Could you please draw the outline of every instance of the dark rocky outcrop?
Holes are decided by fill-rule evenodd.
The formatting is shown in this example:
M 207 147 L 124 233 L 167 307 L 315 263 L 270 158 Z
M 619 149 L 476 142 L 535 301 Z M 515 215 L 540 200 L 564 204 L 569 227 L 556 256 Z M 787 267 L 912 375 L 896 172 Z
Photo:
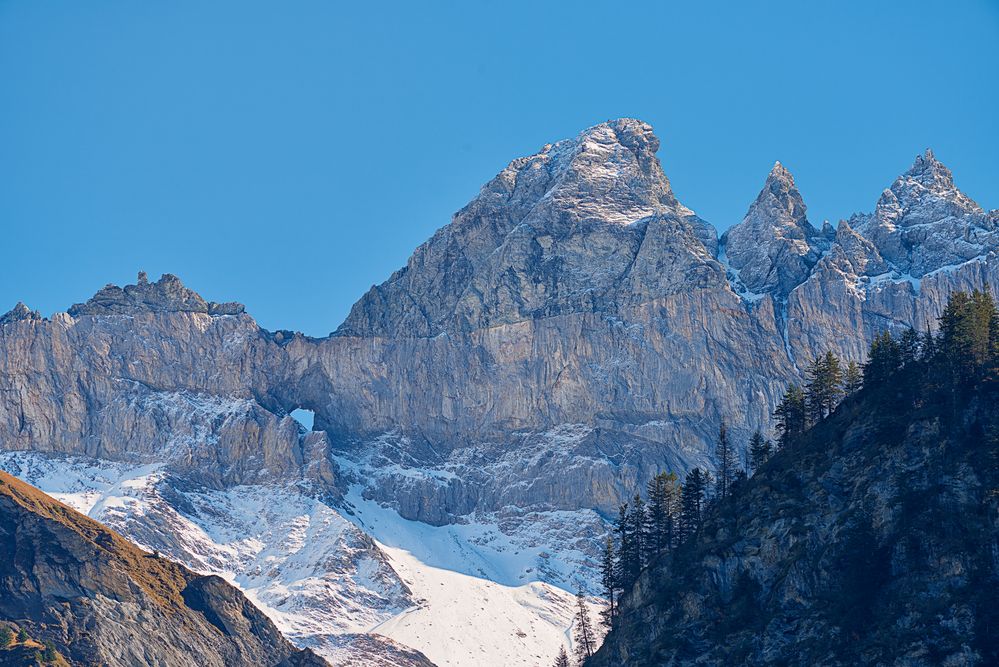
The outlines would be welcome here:
M 894 377 L 887 385 L 865 390 L 777 456 L 710 513 L 700 533 L 669 557 L 649 568 L 623 599 L 621 615 L 601 650 L 586 667 L 648 667 L 664 665 L 845 665 L 967 666 L 999 664 L 999 617 L 995 605 L 999 590 L 999 394 L 990 379 L 971 391 L 942 391 L 940 375 Z
M 323 666 L 327 663 L 308 651 L 299 651 L 283 638 L 274 625 L 237 590 L 216 576 L 201 576 L 163 558 L 141 550 L 108 529 L 7 474 L 0 472 L 0 619 L 9 620 L 26 629 L 32 637 L 53 642 L 59 651 L 75 664 L 130 667 L 136 665 L 255 667 L 271 665 Z
M 0 325 L 23 321 L 37 321 L 43 319 L 38 311 L 32 311 L 22 302 L 18 302 L 12 309 L 0 317 Z

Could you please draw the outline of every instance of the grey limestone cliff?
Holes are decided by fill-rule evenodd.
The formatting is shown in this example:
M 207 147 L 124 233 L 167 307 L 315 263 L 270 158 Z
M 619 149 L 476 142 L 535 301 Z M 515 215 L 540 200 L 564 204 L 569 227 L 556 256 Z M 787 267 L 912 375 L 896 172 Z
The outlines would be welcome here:
M 7 449 L 39 449 L 119 459 L 170 460 L 172 468 L 216 486 L 266 479 L 307 479 L 335 494 L 349 481 L 331 460 L 333 454 L 367 465 L 366 494 L 397 506 L 404 516 L 442 524 L 474 511 L 494 511 L 510 505 L 609 512 L 657 469 L 709 464 L 717 424 L 725 415 L 741 415 L 734 436 L 742 442 L 753 428 L 768 429 L 776 398 L 811 358 L 829 348 L 849 360 L 861 360 L 871 337 L 882 329 L 931 325 L 952 288 L 999 285 L 994 262 L 996 212 L 986 213 L 955 188 L 949 171 L 927 153 L 886 192 L 874 213 L 816 231 L 806 219 L 804 203 L 789 172 L 778 164 L 745 218 L 718 242 L 714 229 L 677 200 L 656 156 L 660 143 L 646 123 L 627 119 L 604 123 L 512 162 L 395 274 L 361 298 L 337 332 L 325 340 L 261 330 L 239 305 L 210 305 L 171 276 L 122 288 L 108 286 L 89 301 L 44 321 L 11 318 L 0 327 L 0 436 Z M 316 412 L 316 432 L 303 434 L 287 415 L 299 406 Z M 566 427 L 580 436 L 563 438 Z

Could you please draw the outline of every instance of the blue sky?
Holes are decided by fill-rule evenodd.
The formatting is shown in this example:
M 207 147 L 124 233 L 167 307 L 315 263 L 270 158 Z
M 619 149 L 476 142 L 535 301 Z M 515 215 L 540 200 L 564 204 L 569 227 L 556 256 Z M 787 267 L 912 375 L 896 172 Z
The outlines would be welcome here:
M 365 2 L 231 0 L 101 1 L 0 0 L 0 219 L 5 247 L 0 267 L 0 312 L 22 299 L 47 315 L 85 299 L 107 282 L 132 282 L 137 270 L 175 273 L 210 300 L 242 300 L 262 325 L 324 335 L 337 326 L 353 303 L 371 284 L 382 281 L 510 160 L 608 118 L 633 115 L 652 123 L 663 143 L 659 155 L 680 199 L 722 230 L 741 218 L 776 158 L 794 172 L 814 223 L 872 209 L 880 192 L 928 145 L 953 170 L 959 186 L 986 208 L 999 207 L 999 4 L 995 0 L 807 3 L 799 2 Z

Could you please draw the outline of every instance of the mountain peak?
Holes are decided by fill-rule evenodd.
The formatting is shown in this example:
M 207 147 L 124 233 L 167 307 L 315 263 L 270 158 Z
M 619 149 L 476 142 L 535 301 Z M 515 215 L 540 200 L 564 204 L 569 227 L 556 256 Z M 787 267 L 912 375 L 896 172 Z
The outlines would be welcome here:
M 917 155 L 911 167 L 895 179 L 890 188 L 883 191 L 872 214 L 855 216 L 854 229 L 874 243 L 881 255 L 898 269 L 917 277 L 944 266 L 958 264 L 984 254 L 995 246 L 996 231 L 979 205 L 956 188 L 951 171 L 937 159 L 932 150 L 926 149 L 922 154 Z
M 668 236 L 664 239 L 648 238 L 643 252 L 666 252 L 667 244 L 683 261 L 672 258 L 669 272 L 658 270 L 655 290 L 678 289 L 677 285 L 699 279 L 715 252 L 717 235 L 714 229 L 676 199 L 656 154 L 661 144 L 651 125 L 635 118 L 620 118 L 591 126 L 571 138 L 545 145 L 538 153 L 515 159 L 481 189 L 480 194 L 454 216 L 451 222 L 415 251 L 406 268 L 372 290 L 355 305 L 337 335 L 401 335 L 433 336 L 447 329 L 463 330 L 595 308 L 595 295 L 609 295 L 623 285 L 622 275 L 640 273 L 634 262 L 650 228 Z
M 884 192 L 877 205 L 877 216 L 894 224 L 923 224 L 948 217 L 982 212 L 982 208 L 956 187 L 951 170 L 938 160 L 931 149 L 927 148 L 922 154 L 917 155 L 911 167 L 896 179 L 888 190 Z
M 769 199 L 776 203 L 783 209 L 787 211 L 787 215 L 783 217 L 789 221 L 798 224 L 805 219 L 805 206 L 792 174 L 781 162 L 776 161 L 768 175 L 764 185 L 756 200 L 754 206 L 765 202 Z
M 30 310 L 24 303 L 19 301 L 12 309 L 0 317 L 0 325 L 19 321 L 32 320 L 41 320 L 42 318 L 39 312 Z
M 655 134 L 651 125 L 639 119 L 625 117 L 610 120 L 592 127 L 584 131 L 584 135 L 606 128 L 613 132 L 618 142 L 627 147 L 637 152 L 642 152 L 648 155 L 654 155 L 660 149 L 660 140 Z
M 727 258 L 731 267 L 737 271 L 741 281 L 750 291 L 758 293 L 771 292 L 787 293 L 804 279 L 818 256 L 812 240 L 816 233 L 806 216 L 806 207 L 790 172 L 777 160 L 769 173 L 762 189 L 742 221 L 730 229 L 724 237 Z
M 912 165 L 900 178 L 920 182 L 923 186 L 950 189 L 954 189 L 952 172 L 940 161 L 936 157 L 931 149 L 927 148 L 922 154 L 917 155 Z
M 68 312 L 74 317 L 85 315 L 101 315 L 140 311 L 167 312 L 187 312 L 204 313 L 212 315 L 235 315 L 245 311 L 244 305 L 237 303 L 222 303 L 208 302 L 196 292 L 186 287 L 175 274 L 163 274 L 159 280 L 151 283 L 144 271 L 139 271 L 136 283 L 122 287 L 109 283 L 85 303 L 72 306 Z
M 775 180 L 785 182 L 790 182 L 793 186 L 793 177 L 790 172 L 790 171 L 785 168 L 782 163 L 778 159 L 774 164 L 768 176 L 768 181 Z

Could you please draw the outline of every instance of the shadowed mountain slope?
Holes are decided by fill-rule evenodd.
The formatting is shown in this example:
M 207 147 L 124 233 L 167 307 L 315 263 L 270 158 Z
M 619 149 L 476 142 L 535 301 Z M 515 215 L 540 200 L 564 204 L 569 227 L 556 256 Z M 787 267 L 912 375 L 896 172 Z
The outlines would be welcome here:
M 300 651 L 285 640 L 271 622 L 237 590 L 218 577 L 198 575 L 177 564 L 141 550 L 117 534 L 7 474 L 0 472 L 0 616 L 26 628 L 31 636 L 53 642 L 61 653 L 75 663 L 129 666 L 139 664 L 202 667 L 274 666 L 319 667 L 327 664 L 309 651 Z

